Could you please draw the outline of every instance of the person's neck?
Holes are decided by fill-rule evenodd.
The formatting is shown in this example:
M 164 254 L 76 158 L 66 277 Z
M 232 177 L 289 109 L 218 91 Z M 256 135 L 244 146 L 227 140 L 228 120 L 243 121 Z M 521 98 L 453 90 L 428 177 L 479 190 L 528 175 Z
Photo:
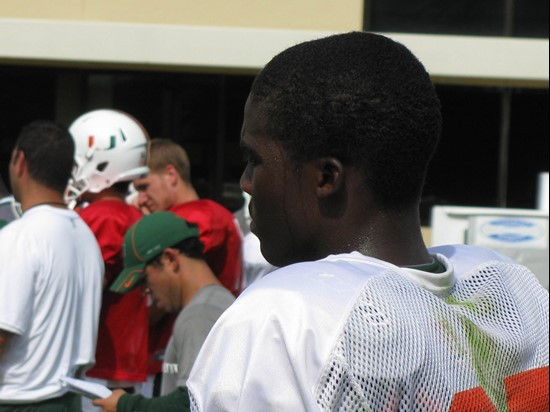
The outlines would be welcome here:
M 203 288 L 207 286 L 220 283 L 206 262 L 201 259 L 194 259 L 186 257 L 181 257 L 185 260 L 183 267 L 185 272 L 182 275 L 181 291 L 182 303 L 183 308 L 185 308 L 197 293 Z
M 399 266 L 423 264 L 431 262 L 431 258 L 424 243 L 419 222 L 418 214 L 414 209 L 401 212 L 390 212 L 380 211 L 372 213 L 365 219 L 364 213 L 358 213 L 356 219 L 350 217 L 344 221 L 339 220 L 323 234 L 319 237 L 326 240 L 319 242 L 319 256 L 325 257 L 331 254 L 348 253 L 356 251 L 364 255 L 385 261 Z
M 34 184 L 22 193 L 20 202 L 22 211 L 25 212 L 30 209 L 42 205 L 47 205 L 59 208 L 67 208 L 63 198 L 63 194 L 51 189 L 38 184 Z
M 103 190 L 98 193 L 93 193 L 87 192 L 82 196 L 82 200 L 91 203 L 102 200 L 125 202 L 125 196 L 119 192 L 112 188 L 108 188 Z
M 174 205 L 182 204 L 187 203 L 193 201 L 199 200 L 199 197 L 196 191 L 191 184 L 185 182 L 181 182 L 175 194 L 174 201 Z
M 370 230 L 368 238 L 358 247 L 358 251 L 365 255 L 389 262 L 398 266 L 418 265 L 431 262 L 431 258 L 423 240 L 418 213 L 414 209 L 400 212 L 379 212 L 378 217 L 369 226 Z

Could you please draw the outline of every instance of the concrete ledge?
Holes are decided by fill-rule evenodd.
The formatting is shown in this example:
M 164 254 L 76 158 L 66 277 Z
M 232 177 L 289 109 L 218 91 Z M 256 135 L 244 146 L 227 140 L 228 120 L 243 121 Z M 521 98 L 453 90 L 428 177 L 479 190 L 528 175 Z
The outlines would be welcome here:
M 255 73 L 276 54 L 287 47 L 300 42 L 329 35 L 332 32 L 215 27 L 88 22 L 46 20 L 0 19 L 0 63 L 68 67 L 236 73 Z M 422 35 L 385 33 L 390 37 L 408 46 L 425 65 L 436 83 L 490 86 L 549 88 L 549 41 L 545 39 L 530 39 L 491 37 Z

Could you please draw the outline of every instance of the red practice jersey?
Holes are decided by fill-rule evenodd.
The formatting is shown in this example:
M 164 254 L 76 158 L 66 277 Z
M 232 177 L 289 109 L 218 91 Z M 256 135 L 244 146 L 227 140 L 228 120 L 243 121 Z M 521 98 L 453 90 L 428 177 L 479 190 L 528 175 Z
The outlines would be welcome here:
M 124 235 L 131 225 L 141 218 L 142 214 L 135 208 L 120 201 L 112 200 L 100 200 L 79 211 L 80 215 L 92 230 L 99 244 L 105 264 L 106 287 L 104 288 L 96 353 L 96 365 L 86 374 L 91 377 L 110 380 L 141 382 L 146 380 L 147 370 L 148 325 L 149 319 L 146 299 L 139 288 L 127 294 L 119 294 L 109 291 L 109 287 L 113 280 L 119 275 L 123 268 L 122 246 Z
M 234 296 L 238 296 L 241 291 L 243 283 L 242 274 L 242 240 L 233 215 L 221 205 L 208 199 L 198 200 L 173 206 L 169 210 L 185 220 L 198 226 L 200 233 L 200 239 L 204 246 L 204 254 L 205 260 L 220 281 Z

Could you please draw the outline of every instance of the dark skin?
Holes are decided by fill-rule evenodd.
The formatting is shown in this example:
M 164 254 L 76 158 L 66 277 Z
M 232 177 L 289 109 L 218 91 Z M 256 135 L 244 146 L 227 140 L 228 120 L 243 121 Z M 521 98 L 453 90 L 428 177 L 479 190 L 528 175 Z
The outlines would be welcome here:
M 317 200 L 319 205 L 316 218 L 319 226 L 320 241 L 317 256 L 321 257 L 330 254 L 357 251 L 365 255 L 389 262 L 399 266 L 427 263 L 431 261 L 422 238 L 418 213 L 414 208 L 398 213 L 387 212 L 376 207 L 369 192 L 365 188 L 363 176 L 356 168 L 343 166 L 336 158 L 325 158 L 317 161 L 318 166 L 315 172 L 318 177 Z
M 249 161 L 241 179 L 241 188 L 252 196 L 250 210 L 253 221 L 251 228 L 260 238 L 263 254 L 269 262 L 277 266 L 282 266 L 298 262 L 321 259 L 331 254 L 346 253 L 354 251 L 401 266 L 429 263 L 431 259 L 422 239 L 417 203 L 399 212 L 386 211 L 376 205 L 359 169 L 351 165 L 345 165 L 336 157 L 323 157 L 299 164 L 291 160 L 280 142 L 266 135 L 263 117 L 249 98 L 246 105 L 241 140 L 241 146 L 248 157 Z

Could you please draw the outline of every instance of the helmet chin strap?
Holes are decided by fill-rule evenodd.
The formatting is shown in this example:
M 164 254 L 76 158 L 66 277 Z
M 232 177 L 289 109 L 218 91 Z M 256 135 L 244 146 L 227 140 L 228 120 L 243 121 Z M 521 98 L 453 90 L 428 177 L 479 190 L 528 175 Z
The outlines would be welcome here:
M 71 200 L 67 205 L 68 209 L 72 210 L 76 207 L 77 203 L 76 198 L 75 200 Z
M 69 182 L 64 195 L 64 199 L 67 204 L 69 209 L 74 209 L 78 203 L 78 198 L 88 189 L 89 185 L 85 180 L 81 180 L 76 184 L 74 178 L 70 178 Z

